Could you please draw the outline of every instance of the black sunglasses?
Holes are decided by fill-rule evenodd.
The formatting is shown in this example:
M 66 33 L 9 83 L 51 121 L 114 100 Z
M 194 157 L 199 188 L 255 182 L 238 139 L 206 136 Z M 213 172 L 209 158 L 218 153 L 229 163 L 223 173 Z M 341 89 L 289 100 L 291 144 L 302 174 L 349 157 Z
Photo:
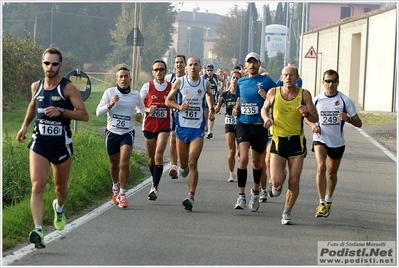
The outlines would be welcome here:
M 61 63 L 59 62 L 53 62 L 47 61 L 43 61 L 43 63 L 47 66 L 51 64 L 53 67 L 54 65 L 54 67 L 59 65 Z
M 324 82 L 328 84 L 332 83 L 336 84 L 335 83 L 339 82 L 338 79 L 334 79 L 332 80 L 324 80 Z
M 153 71 L 158 72 L 158 71 L 162 72 L 166 70 L 165 68 L 157 68 L 153 69 Z

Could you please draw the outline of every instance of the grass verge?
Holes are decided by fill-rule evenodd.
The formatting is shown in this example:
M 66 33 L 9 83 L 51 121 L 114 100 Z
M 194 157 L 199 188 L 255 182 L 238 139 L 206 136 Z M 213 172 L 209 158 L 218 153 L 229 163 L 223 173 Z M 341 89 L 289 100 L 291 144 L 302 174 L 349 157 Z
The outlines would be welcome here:
M 102 204 L 105 200 L 110 199 L 110 192 L 111 182 L 109 172 L 109 161 L 105 146 L 103 128 L 106 124 L 106 116 L 96 117 L 95 111 L 104 91 L 107 87 L 106 85 L 93 87 L 91 95 L 85 104 L 90 116 L 89 122 L 78 122 L 77 132 L 73 134 L 74 154 L 69 183 L 69 195 L 65 207 L 67 221 L 77 217 L 85 212 L 85 209 L 92 208 Z M 29 171 L 29 164 L 27 144 L 30 140 L 29 136 L 33 128 L 33 123 L 29 126 L 27 142 L 19 145 L 15 139 L 25 115 L 28 102 L 22 101 L 14 104 L 12 112 L 3 112 L 3 127 L 2 131 L 3 137 L 3 204 L 2 211 L 3 227 L 2 231 L 3 239 L 3 252 L 28 243 L 28 234 L 34 227 L 30 209 L 30 193 L 31 187 Z M 45 209 L 43 221 L 44 233 L 54 230 L 53 221 L 52 201 L 56 198 L 52 174 L 50 170 L 44 195 Z M 131 175 L 128 188 L 131 188 L 146 177 L 141 168 L 147 165 L 147 158 L 142 154 L 134 151 L 131 156 L 130 167 Z

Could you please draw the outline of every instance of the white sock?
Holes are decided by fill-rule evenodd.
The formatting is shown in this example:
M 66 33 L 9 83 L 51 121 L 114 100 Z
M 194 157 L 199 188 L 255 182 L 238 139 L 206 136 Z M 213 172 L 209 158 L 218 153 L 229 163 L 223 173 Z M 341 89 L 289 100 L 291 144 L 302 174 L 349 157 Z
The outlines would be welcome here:
M 120 188 L 120 194 L 125 194 L 126 193 L 126 189 L 124 189 Z
M 62 213 L 64 210 L 64 205 L 60 206 L 58 205 L 58 201 L 56 205 L 56 210 L 58 213 Z
M 319 203 L 320 201 L 320 204 L 325 204 L 326 203 L 325 199 L 320 199 Z
M 113 187 L 114 189 L 118 189 L 120 187 L 119 184 L 120 183 L 113 183 Z
M 327 195 L 325 197 L 326 202 L 332 202 L 332 197 L 331 197 Z

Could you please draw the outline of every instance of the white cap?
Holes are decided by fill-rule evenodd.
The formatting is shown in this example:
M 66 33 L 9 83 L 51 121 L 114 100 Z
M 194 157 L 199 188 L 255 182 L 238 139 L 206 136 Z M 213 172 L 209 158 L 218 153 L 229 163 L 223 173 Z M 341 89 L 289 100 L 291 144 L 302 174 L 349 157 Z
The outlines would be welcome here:
M 254 58 L 258 61 L 260 61 L 260 58 L 258 54 L 254 52 L 250 52 L 245 58 L 245 62 L 247 62 L 250 58 Z

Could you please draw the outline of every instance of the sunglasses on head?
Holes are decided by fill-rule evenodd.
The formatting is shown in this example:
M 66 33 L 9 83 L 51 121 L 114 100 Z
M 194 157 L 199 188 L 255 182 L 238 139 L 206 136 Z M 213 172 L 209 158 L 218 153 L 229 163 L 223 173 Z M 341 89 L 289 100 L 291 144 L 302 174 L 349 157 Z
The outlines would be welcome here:
M 334 84 L 338 82 L 338 79 L 334 79 L 332 80 L 324 80 L 324 82 L 328 84 L 333 83 L 334 83 Z
M 53 62 L 47 61 L 43 61 L 43 63 L 47 66 L 51 64 L 53 67 L 54 65 L 54 67 L 59 65 L 61 63 L 59 62 Z
M 153 71 L 158 72 L 158 71 L 162 72 L 166 70 L 165 68 L 157 68 L 153 69 Z

